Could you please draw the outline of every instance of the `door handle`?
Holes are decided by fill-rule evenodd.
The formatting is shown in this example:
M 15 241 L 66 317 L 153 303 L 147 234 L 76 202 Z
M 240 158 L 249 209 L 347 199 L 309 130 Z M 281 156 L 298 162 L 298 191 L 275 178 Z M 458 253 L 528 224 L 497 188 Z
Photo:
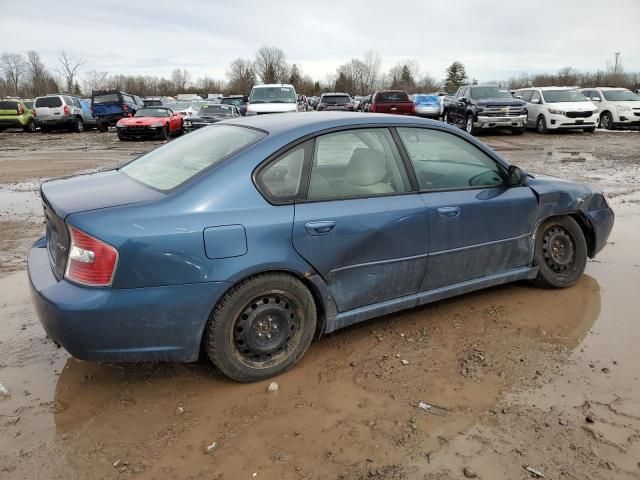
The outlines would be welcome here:
M 443 218 L 453 218 L 459 216 L 460 212 L 460 207 L 441 207 L 437 209 L 438 215 Z
M 335 227 L 335 221 L 312 221 L 314 222 L 309 222 L 305 224 L 305 228 L 309 234 L 314 236 L 328 234 L 334 231 Z

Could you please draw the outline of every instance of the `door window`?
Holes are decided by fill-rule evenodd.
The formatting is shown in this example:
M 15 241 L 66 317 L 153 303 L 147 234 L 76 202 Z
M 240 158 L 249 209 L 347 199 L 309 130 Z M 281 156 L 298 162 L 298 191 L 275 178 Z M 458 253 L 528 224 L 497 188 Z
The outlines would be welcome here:
M 530 90 L 522 92 L 522 99 L 527 102 L 530 102 L 531 99 L 533 94 L 533 91 Z
M 537 91 L 536 91 L 532 94 L 531 101 L 532 103 L 536 101 L 537 100 L 538 102 L 536 103 L 541 103 L 541 96 L 539 92 Z
M 420 189 L 424 191 L 493 187 L 503 184 L 503 179 L 499 168 L 495 161 L 475 146 L 463 139 L 455 135 L 441 131 L 422 128 L 398 128 L 397 130 L 405 146 L 415 171 Z
M 259 174 L 259 182 L 264 192 L 272 200 L 279 202 L 283 202 L 296 198 L 299 193 L 304 163 L 305 155 L 310 148 L 311 141 L 306 143 L 292 149 L 270 164 Z
M 376 129 L 358 129 L 317 136 L 309 186 L 308 200 L 321 200 L 386 195 L 410 191 L 409 181 L 394 141 L 388 129 L 380 128 Z

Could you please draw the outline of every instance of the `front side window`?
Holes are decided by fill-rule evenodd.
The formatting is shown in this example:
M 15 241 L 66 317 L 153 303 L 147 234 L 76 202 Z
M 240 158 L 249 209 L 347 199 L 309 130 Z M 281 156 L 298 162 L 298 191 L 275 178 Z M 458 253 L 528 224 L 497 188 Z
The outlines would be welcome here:
M 138 181 L 157 190 L 166 191 L 172 190 L 201 172 L 219 163 L 224 159 L 250 144 L 264 137 L 264 133 L 249 128 L 227 125 L 215 125 L 190 134 L 186 137 L 176 140 L 146 154 L 121 168 L 121 172 Z
M 533 91 L 529 90 L 527 91 L 522 92 L 522 100 L 528 102 L 531 100 L 533 93 Z
M 406 149 L 414 168 L 420 189 L 424 191 L 493 187 L 503 184 L 503 180 L 500 170 L 495 161 L 475 146 L 455 135 L 440 131 L 413 127 L 411 128 L 397 128 L 398 133 Z
M 532 103 L 541 103 L 541 96 L 539 92 L 538 91 L 534 91 L 532 95 L 531 100 Z
M 410 191 L 410 185 L 399 153 L 389 131 L 383 128 L 376 129 L 360 129 L 344 131 L 319 136 L 316 140 L 308 193 L 308 200 L 320 200 L 385 195 Z

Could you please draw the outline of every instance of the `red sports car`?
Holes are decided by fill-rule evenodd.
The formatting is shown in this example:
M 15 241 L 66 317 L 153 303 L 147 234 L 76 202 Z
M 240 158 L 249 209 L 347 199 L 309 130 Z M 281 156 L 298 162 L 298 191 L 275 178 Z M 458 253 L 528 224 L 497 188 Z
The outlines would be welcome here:
M 175 113 L 170 109 L 162 107 L 151 107 L 138 110 L 133 116 L 120 119 L 116 125 L 119 140 L 147 138 L 157 138 L 168 140 L 170 136 L 183 134 L 183 116 Z

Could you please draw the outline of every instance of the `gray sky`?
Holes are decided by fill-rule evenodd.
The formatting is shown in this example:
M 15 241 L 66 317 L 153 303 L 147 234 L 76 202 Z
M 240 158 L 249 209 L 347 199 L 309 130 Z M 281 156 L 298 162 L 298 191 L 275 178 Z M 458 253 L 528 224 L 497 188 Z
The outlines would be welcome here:
M 567 65 L 584 70 L 605 69 L 615 51 L 620 51 L 625 71 L 640 71 L 640 0 L 589 1 L 585 0 L 454 0 L 338 1 L 148 0 L 40 0 L 0 0 L 0 51 L 24 53 L 29 50 L 37 50 L 49 68 L 57 67 L 56 52 L 60 47 L 87 60 L 80 73 L 93 69 L 119 73 L 169 75 L 174 67 L 188 68 L 194 79 L 204 76 L 223 79 L 230 61 L 237 57 L 253 58 L 256 50 L 262 45 L 278 46 L 284 50 L 289 62 L 297 64 L 315 79 L 322 80 L 340 64 L 371 49 L 381 53 L 384 70 L 405 58 L 418 60 L 421 72 L 442 80 L 445 68 L 454 60 L 464 62 L 469 77 L 483 81 L 504 79 L 521 72 L 554 72 Z

